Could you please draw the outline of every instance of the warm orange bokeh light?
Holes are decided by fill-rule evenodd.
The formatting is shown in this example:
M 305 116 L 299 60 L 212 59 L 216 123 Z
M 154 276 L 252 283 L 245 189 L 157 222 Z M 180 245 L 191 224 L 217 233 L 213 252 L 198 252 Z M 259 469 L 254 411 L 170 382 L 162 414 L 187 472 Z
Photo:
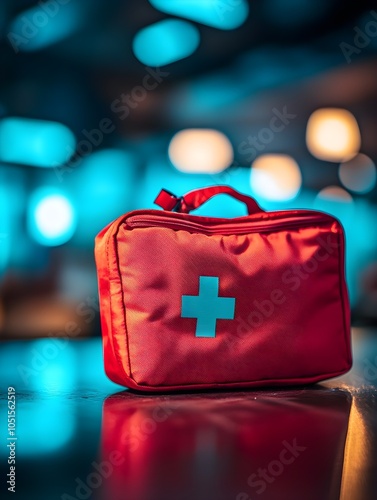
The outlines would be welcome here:
M 251 175 L 250 179 L 251 187 L 257 196 L 270 200 L 289 200 L 295 197 L 298 193 L 301 187 L 302 181 L 301 173 L 298 165 L 294 159 L 288 155 L 276 154 L 266 154 L 258 157 L 253 163 L 251 170 Z
M 312 113 L 308 121 L 306 133 L 306 140 L 309 151 L 316 157 L 323 160 L 336 162 L 349 160 L 358 153 L 361 143 L 360 131 L 355 117 L 348 111 L 344 109 L 328 108 L 323 109 L 319 109 Z
M 232 163 L 233 159 L 233 149 L 231 144 L 227 137 L 222 133 L 218 131 L 210 129 L 186 129 L 175 134 L 170 143 L 169 150 L 169 157 L 174 166 L 180 171 L 188 173 L 217 173 L 222 171 Z

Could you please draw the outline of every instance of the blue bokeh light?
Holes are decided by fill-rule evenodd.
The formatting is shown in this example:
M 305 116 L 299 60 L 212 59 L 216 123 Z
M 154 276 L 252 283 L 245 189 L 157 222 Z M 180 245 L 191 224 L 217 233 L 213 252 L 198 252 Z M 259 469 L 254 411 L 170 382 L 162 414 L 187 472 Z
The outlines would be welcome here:
M 70 155 L 66 152 L 76 149 L 76 141 L 72 132 L 65 125 L 55 122 L 11 117 L 0 120 L 0 160 L 11 163 L 22 164 L 40 167 L 53 167 L 68 160 Z
M 135 189 L 136 166 L 134 155 L 122 149 L 110 148 L 94 152 L 89 156 L 81 160 L 72 173 L 67 173 L 64 179 L 72 195 L 74 205 L 77 211 L 77 230 L 71 243 L 81 246 L 93 245 L 94 239 L 97 233 L 110 222 L 132 208 L 132 200 Z
M 76 426 L 76 418 L 69 407 L 67 407 L 62 401 L 47 400 L 49 401 L 38 401 L 37 405 L 25 407 L 20 411 L 18 427 L 18 431 L 20 438 L 17 449 L 20 456 L 47 454 L 56 450 L 67 444 L 74 434 Z
M 197 49 L 200 39 L 199 31 L 195 26 L 187 22 L 179 20 L 167 19 L 148 26 L 138 32 L 133 41 L 133 50 L 136 57 L 143 63 L 149 66 L 163 66 L 175 62 L 191 55 Z
M 24 230 L 24 225 L 25 207 L 27 196 L 27 191 L 26 187 L 27 179 L 27 170 L 4 164 L 0 164 L 0 277 L 11 268 L 23 270 L 26 262 L 30 259 L 33 261 L 33 270 L 37 269 L 37 263 L 30 248 L 30 240 Z
M 68 2 L 38 2 L 38 5 L 27 10 L 19 13 L 11 23 L 7 37 L 15 52 L 22 51 L 28 52 L 38 50 L 46 47 L 66 38 L 77 30 L 81 26 L 84 16 L 83 3 L 76 0 L 71 0 Z
M 247 17 L 249 12 L 248 4 L 246 0 L 238 0 L 235 2 L 222 2 L 210 0 L 150 0 L 150 3 L 156 8 L 168 14 L 180 16 L 213 27 L 224 30 L 229 30 L 234 29 L 243 24 Z
M 0 185 L 0 211 L 1 215 L 0 220 L 0 277 L 8 265 L 11 250 L 10 239 L 10 216 L 9 201 L 8 193 L 6 187 L 2 182 Z M 2 172 L 0 168 L 0 179 L 2 176 Z
M 72 204 L 65 194 L 53 188 L 44 187 L 38 189 L 31 195 L 28 210 L 28 230 L 33 239 L 39 243 L 46 246 L 57 246 L 67 242 L 74 234 L 76 227 L 76 216 Z

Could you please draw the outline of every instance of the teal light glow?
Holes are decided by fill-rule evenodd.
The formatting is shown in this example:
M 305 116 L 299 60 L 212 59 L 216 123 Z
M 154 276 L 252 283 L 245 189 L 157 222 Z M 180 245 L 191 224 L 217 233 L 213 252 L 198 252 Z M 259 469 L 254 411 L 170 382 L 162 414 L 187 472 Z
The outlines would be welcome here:
M 60 245 L 68 241 L 74 234 L 76 227 L 76 216 L 72 205 L 68 198 L 62 193 L 52 188 L 41 188 L 34 192 L 30 199 L 28 210 L 28 229 L 31 236 L 39 243 L 46 246 L 55 246 Z
M 149 66 L 163 66 L 182 59 L 189 56 L 197 49 L 200 39 L 199 33 L 196 27 L 191 24 L 184 21 L 169 19 L 153 24 L 139 31 L 133 41 L 133 50 L 136 57 L 143 63 Z
M 113 383 L 106 375 L 104 370 L 103 357 L 102 343 L 99 338 L 89 338 L 82 342 L 75 342 L 75 350 L 79 364 L 79 369 L 76 370 L 78 383 L 82 385 L 89 385 L 92 387 L 96 387 L 97 390 L 105 390 L 113 393 L 119 386 Z M 63 368 L 66 370 L 68 365 Z
M 0 184 L 0 211 L 1 215 L 0 220 L 0 277 L 1 277 L 8 264 L 10 256 L 11 251 L 10 236 L 10 222 L 9 211 L 10 202 L 7 190 L 7 187 L 3 181 L 4 174 L 0 168 L 0 178 L 2 182 Z
M 239 27 L 247 18 L 249 11 L 247 0 L 230 0 L 226 1 L 210 0 L 150 0 L 150 3 L 157 9 L 165 13 L 179 16 L 213 27 L 224 30 L 230 30 Z
M 74 347 L 70 341 L 65 338 L 56 338 L 52 337 L 47 339 L 43 338 L 32 342 L 25 354 L 24 363 L 18 363 L 18 373 L 25 387 L 34 391 L 41 392 L 46 392 L 50 394 L 70 391 L 74 388 L 77 378 L 78 359 Z M 30 370 L 32 366 L 34 371 L 38 368 L 37 372 Z
M 40 167 L 53 167 L 57 164 L 63 163 L 69 159 L 69 155 L 68 151 L 74 150 L 76 146 L 76 141 L 72 132 L 65 126 L 56 122 L 45 121 L 22 118 L 6 118 L 0 121 L 0 160 L 5 162 L 35 166 Z
M 135 194 L 135 183 L 136 169 L 134 156 L 125 150 L 112 148 L 97 151 L 82 160 L 72 173 L 68 173 L 63 177 L 69 190 L 72 194 L 74 205 L 77 211 L 77 230 L 73 239 L 72 243 L 91 247 L 97 233 L 110 222 L 133 207 L 132 198 Z
M 95 386 L 97 390 L 101 389 L 110 391 L 119 387 L 108 379 L 104 372 L 103 361 L 102 344 L 99 338 L 86 339 L 84 343 L 62 337 L 50 337 L 23 343 L 13 342 L 5 343 L 0 350 L 0 380 L 11 379 L 14 386 L 23 391 L 30 391 L 35 394 L 45 394 L 52 398 L 61 393 L 65 394 L 75 390 L 78 383 L 82 386 Z
M 0 375 L 3 380 L 10 376 L 17 392 L 30 391 L 36 394 L 44 394 L 36 404 L 34 397 L 22 397 L 17 404 L 17 454 L 21 457 L 25 456 L 46 455 L 66 445 L 73 437 L 76 427 L 76 416 L 66 401 L 54 397 L 73 390 L 77 377 L 78 361 L 74 347 L 65 339 L 49 338 L 26 342 L 22 345 L 13 342 L 6 344 L 0 353 Z M 6 448 L 1 446 L 0 457 L 5 455 Z
M 60 400 L 51 399 L 45 400 L 42 399 L 36 403 L 29 402 L 18 408 L 18 417 L 17 432 L 18 436 L 17 449 L 18 456 L 31 456 L 48 454 L 66 445 L 73 436 L 76 428 L 76 417 L 71 408 Z
M 16 53 L 20 51 L 33 51 L 38 50 L 53 44 L 67 37 L 76 31 L 82 23 L 84 16 L 83 4 L 76 0 L 70 0 L 69 2 L 61 3 L 57 1 L 53 2 L 38 2 L 38 5 L 20 13 L 15 18 L 11 24 L 7 36 L 9 41 Z
M 24 231 L 24 222 L 26 198 L 27 170 L 0 163 L 0 279 L 8 268 L 13 268 L 22 269 L 30 257 L 30 241 Z M 36 264 L 35 260 L 32 258 L 34 269 Z

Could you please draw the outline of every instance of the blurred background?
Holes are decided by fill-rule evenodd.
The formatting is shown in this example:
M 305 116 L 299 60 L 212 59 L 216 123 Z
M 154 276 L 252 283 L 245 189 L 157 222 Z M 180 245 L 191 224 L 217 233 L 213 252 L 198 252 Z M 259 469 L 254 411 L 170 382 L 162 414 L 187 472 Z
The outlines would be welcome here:
M 377 139 L 377 7 L 372 0 L 191 0 L 127 0 L 2 0 L 0 7 L 0 340 L 56 336 L 86 337 L 99 335 L 97 284 L 93 254 L 95 236 L 106 224 L 127 211 L 140 208 L 158 208 L 152 203 L 162 186 L 180 196 L 191 189 L 213 184 L 227 184 L 256 198 L 264 210 L 303 208 L 323 210 L 337 216 L 345 227 L 347 239 L 347 275 L 354 325 L 377 325 L 377 189 L 376 185 Z M 244 214 L 244 207 L 228 197 L 211 201 L 195 213 L 231 217 Z

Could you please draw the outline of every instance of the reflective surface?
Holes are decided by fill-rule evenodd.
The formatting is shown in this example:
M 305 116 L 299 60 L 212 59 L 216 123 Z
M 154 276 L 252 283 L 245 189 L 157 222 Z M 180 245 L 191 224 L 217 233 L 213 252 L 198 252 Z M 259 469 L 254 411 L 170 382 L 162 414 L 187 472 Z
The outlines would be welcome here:
M 277 500 L 374 499 L 377 486 L 376 470 L 377 418 L 377 331 L 355 330 L 353 334 L 354 367 L 349 374 L 320 385 L 284 390 L 213 392 L 147 396 L 126 391 L 108 381 L 103 373 L 100 340 L 69 341 L 48 339 L 30 342 L 4 343 L 0 345 L 0 370 L 2 399 L 7 399 L 7 386 L 16 388 L 16 494 L 12 498 L 63 500 L 91 498 L 111 500 L 202 500 L 246 500 L 260 498 Z M 1 476 L 1 494 L 6 493 L 6 475 L 9 471 L 7 442 L 6 404 L 1 404 L 2 443 L 0 450 Z

